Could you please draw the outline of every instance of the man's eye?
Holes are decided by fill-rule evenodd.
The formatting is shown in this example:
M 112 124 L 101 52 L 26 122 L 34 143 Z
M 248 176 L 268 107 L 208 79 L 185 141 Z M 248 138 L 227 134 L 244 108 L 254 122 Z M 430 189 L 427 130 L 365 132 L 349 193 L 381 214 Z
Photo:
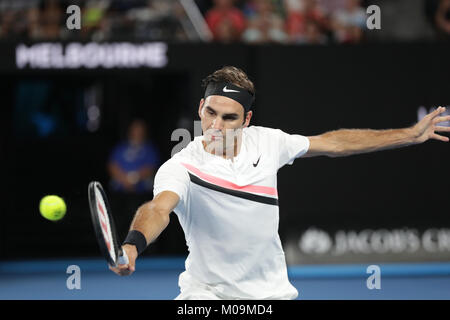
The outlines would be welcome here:
M 210 110 L 207 110 L 207 113 L 211 115 L 212 115 L 214 114 L 215 113 Z

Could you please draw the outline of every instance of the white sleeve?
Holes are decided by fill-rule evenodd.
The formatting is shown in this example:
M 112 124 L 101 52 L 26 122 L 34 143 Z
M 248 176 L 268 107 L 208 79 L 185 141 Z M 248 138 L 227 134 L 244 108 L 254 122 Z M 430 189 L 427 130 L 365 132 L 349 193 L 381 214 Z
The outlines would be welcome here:
M 171 191 L 177 194 L 180 198 L 180 203 L 185 204 L 187 199 L 189 188 L 190 179 L 186 169 L 181 165 L 171 159 L 165 162 L 158 170 L 155 176 L 153 193 L 155 197 L 156 195 L 163 191 Z
M 278 129 L 275 130 L 278 144 L 278 148 L 279 152 L 278 155 L 279 163 L 278 168 L 280 168 L 287 164 L 291 165 L 295 159 L 300 157 L 305 154 L 308 150 L 310 145 L 309 139 L 305 136 L 300 135 L 296 134 L 288 134 Z

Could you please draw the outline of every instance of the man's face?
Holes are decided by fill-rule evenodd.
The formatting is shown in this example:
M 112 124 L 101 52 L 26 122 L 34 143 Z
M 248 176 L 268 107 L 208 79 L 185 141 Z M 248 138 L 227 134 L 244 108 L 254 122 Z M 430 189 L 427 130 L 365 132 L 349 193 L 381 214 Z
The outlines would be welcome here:
M 230 98 L 222 96 L 211 95 L 200 101 L 199 110 L 199 117 L 200 115 L 202 129 L 207 147 L 210 151 L 213 149 L 217 151 L 234 147 L 235 141 L 236 139 L 240 138 L 241 129 L 248 126 L 252 113 L 250 110 L 245 118 L 244 115 L 244 109 L 241 104 Z

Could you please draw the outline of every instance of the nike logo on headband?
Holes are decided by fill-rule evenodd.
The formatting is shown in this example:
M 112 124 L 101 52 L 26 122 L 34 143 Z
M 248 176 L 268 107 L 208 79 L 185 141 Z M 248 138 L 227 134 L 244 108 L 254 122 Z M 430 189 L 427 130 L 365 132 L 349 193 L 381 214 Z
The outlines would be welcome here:
M 223 89 L 223 92 L 240 92 L 240 91 L 229 89 L 227 89 L 226 85 Z

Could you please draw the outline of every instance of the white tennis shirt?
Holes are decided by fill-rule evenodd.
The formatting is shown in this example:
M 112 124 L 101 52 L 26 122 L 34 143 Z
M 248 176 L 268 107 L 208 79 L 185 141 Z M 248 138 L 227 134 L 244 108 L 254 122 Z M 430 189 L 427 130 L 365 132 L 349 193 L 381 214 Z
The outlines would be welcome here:
M 162 165 L 155 176 L 154 187 L 154 196 L 163 191 L 173 191 L 181 198 L 174 211 L 177 215 L 184 232 L 189 252 L 185 265 L 186 270 L 180 275 L 179 284 L 181 292 L 194 288 L 202 287 L 225 299 L 295 299 L 298 293 L 288 280 L 285 256 L 278 233 L 279 217 L 277 186 L 277 171 L 286 164 L 292 164 L 295 159 L 306 153 L 309 147 L 309 140 L 306 136 L 288 134 L 278 129 L 253 126 L 243 129 L 241 150 L 239 154 L 231 160 L 206 152 L 202 144 L 203 136 L 197 137 L 187 146 Z

